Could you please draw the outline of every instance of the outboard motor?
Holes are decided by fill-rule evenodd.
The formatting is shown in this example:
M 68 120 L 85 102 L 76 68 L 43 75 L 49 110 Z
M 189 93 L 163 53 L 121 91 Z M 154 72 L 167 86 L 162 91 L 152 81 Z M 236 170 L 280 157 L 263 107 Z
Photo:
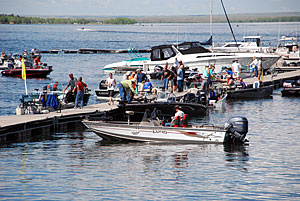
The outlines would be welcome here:
M 182 99 L 182 102 L 187 103 L 195 103 L 196 101 L 196 95 L 193 93 L 188 93 L 184 95 Z
M 225 123 L 224 127 L 226 131 L 226 136 L 224 142 L 227 143 L 244 143 L 248 141 L 245 137 L 248 132 L 248 122 L 247 118 L 243 117 L 232 117 Z
M 207 99 L 205 90 L 198 90 L 197 94 L 198 98 L 198 103 L 204 105 L 208 104 L 207 103 Z
M 99 87 L 100 91 L 102 88 L 102 90 L 106 90 L 107 88 L 106 84 L 104 83 L 107 81 L 103 80 L 101 82 L 100 80 Z

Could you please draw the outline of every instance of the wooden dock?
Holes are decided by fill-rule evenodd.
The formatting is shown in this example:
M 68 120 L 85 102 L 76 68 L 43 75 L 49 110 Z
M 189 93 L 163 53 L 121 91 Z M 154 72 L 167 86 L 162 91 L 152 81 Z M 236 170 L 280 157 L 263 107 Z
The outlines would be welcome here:
M 300 70 L 296 70 L 298 71 L 293 71 L 282 73 L 275 74 L 269 75 L 267 75 L 263 76 L 263 80 L 262 81 L 264 85 L 272 85 L 272 84 L 276 86 L 277 87 L 281 87 L 284 80 L 291 79 L 299 79 L 300 77 Z M 248 78 L 244 79 L 244 81 L 247 85 L 251 87 L 255 81 L 258 81 L 258 78 Z
M 109 105 L 106 103 L 100 103 L 102 104 L 97 104 L 85 106 L 83 109 L 69 109 L 61 110 L 61 112 L 51 112 L 47 114 L 42 114 L 20 115 L 4 116 L 0 116 L 0 142 L 14 141 L 18 141 L 32 136 L 32 135 L 39 134 L 44 131 L 53 131 L 55 132 L 61 127 L 59 126 L 68 123 L 78 123 L 83 119 L 92 116 L 105 116 L 105 112 L 112 112 L 118 108 L 117 105 Z

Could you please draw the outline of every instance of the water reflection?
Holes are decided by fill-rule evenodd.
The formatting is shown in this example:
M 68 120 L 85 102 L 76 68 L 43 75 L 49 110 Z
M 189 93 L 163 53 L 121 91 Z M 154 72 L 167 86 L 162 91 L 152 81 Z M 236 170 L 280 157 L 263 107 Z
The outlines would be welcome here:
M 224 145 L 224 150 L 226 165 L 227 167 L 231 167 L 239 169 L 243 171 L 248 171 L 248 170 L 247 166 L 250 164 L 246 163 L 249 161 L 248 146 L 242 145 Z

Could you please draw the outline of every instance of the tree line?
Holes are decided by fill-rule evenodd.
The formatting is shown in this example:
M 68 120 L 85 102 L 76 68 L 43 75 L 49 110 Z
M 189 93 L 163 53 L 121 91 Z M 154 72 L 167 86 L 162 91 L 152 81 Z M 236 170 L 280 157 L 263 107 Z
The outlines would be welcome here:
M 0 14 L 0 24 L 125 24 L 148 23 L 204 23 L 209 22 L 208 16 L 168 16 L 160 17 L 162 16 L 156 17 L 158 16 L 152 17 L 137 17 L 136 19 L 130 18 L 125 18 L 123 17 L 107 19 L 102 19 L 74 18 L 52 18 L 30 17 L 25 17 L 13 14 L 9 15 L 4 14 Z M 270 16 L 266 17 L 260 16 L 230 16 L 230 21 L 234 23 L 257 22 L 300 22 L 300 16 Z M 222 16 L 215 16 L 213 21 L 216 23 L 223 23 L 227 20 Z
M 109 19 L 101 21 L 93 19 L 78 18 L 51 18 L 31 17 L 25 17 L 13 14 L 9 15 L 4 14 L 0 14 L 0 24 L 86 24 L 93 23 L 114 24 L 133 24 L 137 23 L 135 19 L 123 18 L 119 18 Z

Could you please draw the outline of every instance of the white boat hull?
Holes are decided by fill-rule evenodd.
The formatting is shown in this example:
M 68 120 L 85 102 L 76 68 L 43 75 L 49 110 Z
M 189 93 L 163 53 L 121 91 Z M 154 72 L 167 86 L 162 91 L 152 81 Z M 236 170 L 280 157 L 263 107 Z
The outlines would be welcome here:
M 221 72 L 223 66 L 231 66 L 234 59 L 238 59 L 239 63 L 244 66 L 248 66 L 253 60 L 253 57 L 256 56 L 257 58 L 262 57 L 263 59 L 263 64 L 264 68 L 268 69 L 279 60 L 279 56 L 274 54 L 256 53 L 205 53 L 201 54 L 197 54 L 183 55 L 177 56 L 178 60 L 181 60 L 185 66 L 190 67 L 190 69 L 197 69 L 201 73 L 203 73 L 206 65 L 210 64 L 215 66 L 215 73 Z M 154 72 L 154 67 L 157 65 L 164 66 L 167 61 L 169 65 L 173 65 L 175 59 L 173 57 L 167 60 L 157 61 L 150 61 L 145 63 L 143 69 L 148 74 Z
M 101 137 L 105 139 L 113 139 L 142 142 L 152 142 L 159 143 L 157 142 L 170 143 L 186 143 L 207 144 L 205 143 L 222 144 L 225 139 L 226 132 L 223 128 L 215 127 L 211 126 L 206 128 L 191 128 L 154 126 L 141 126 L 137 124 L 136 125 L 116 124 L 97 122 L 85 121 L 84 124 L 94 132 Z

